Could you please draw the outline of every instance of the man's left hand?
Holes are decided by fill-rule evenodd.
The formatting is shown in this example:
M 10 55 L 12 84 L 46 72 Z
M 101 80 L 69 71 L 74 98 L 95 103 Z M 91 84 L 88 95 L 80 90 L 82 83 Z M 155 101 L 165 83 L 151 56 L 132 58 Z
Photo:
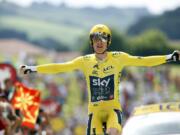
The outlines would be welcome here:
M 167 62 L 175 61 L 174 62 L 180 61 L 180 51 L 179 50 L 175 50 L 172 54 L 168 55 L 167 56 L 167 60 L 166 58 Z

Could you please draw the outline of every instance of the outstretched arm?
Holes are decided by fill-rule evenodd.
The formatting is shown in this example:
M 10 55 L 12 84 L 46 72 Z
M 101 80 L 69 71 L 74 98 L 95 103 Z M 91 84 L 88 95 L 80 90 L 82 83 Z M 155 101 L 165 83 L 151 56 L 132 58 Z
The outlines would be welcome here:
M 155 66 L 168 62 L 175 61 L 179 61 L 180 59 L 180 51 L 175 51 L 171 54 L 167 55 L 151 56 L 145 57 L 133 56 L 126 54 L 124 55 L 124 59 L 126 63 L 127 66 Z
M 81 69 L 83 65 L 82 62 L 82 57 L 79 57 L 71 61 L 63 63 L 54 63 L 41 65 L 35 66 L 29 66 L 25 65 L 21 66 L 20 71 L 21 73 L 26 74 L 34 72 L 42 73 L 53 74 L 62 72 L 66 72 L 78 69 Z

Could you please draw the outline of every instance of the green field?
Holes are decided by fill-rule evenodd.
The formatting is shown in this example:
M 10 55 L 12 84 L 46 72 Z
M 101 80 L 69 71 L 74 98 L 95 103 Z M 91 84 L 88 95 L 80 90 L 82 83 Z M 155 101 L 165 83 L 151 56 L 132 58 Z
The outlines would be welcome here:
M 72 46 L 75 41 L 76 43 L 77 38 L 81 35 L 83 34 L 83 30 L 78 28 L 72 27 L 68 25 L 67 26 L 63 24 L 64 25 L 59 24 L 41 20 L 29 18 L 24 17 L 12 16 L 1 16 L 0 25 L 1 23 L 1 28 L 3 28 L 14 29 L 18 31 L 22 31 L 27 32 L 28 37 L 32 40 L 49 37 L 54 39 L 65 44 Z
M 42 43 L 46 37 L 54 46 L 67 46 L 71 50 L 78 50 L 80 45 L 82 44 L 81 40 L 83 36 L 87 36 L 90 29 L 93 25 L 101 23 L 108 25 L 112 29 L 116 29 L 121 32 L 125 32 L 131 24 L 135 22 L 143 16 L 149 16 L 150 14 L 147 9 L 143 8 L 137 8 L 139 9 L 133 8 L 121 9 L 113 7 L 108 7 L 100 9 L 92 8 L 88 7 L 84 8 L 71 8 L 65 5 L 54 6 L 47 3 L 34 3 L 28 7 L 22 7 L 3 1 L 0 4 L 0 30 L 2 29 L 6 30 L 6 29 L 14 31 L 15 29 L 19 33 L 21 32 L 27 34 L 27 41 L 33 41 L 37 40 Z M 55 42 L 58 40 L 59 44 Z M 43 44 L 39 45 L 48 46 Z

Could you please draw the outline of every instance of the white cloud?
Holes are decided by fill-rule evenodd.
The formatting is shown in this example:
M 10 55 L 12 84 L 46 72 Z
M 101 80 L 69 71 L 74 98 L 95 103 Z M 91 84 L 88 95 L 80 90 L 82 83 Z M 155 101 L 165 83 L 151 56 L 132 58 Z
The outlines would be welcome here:
M 33 1 L 41 2 L 43 1 L 47 1 L 54 4 L 58 4 L 62 2 L 63 2 L 69 5 L 69 6 L 78 7 L 90 6 L 97 7 L 103 7 L 108 6 L 125 7 L 147 7 L 151 12 L 156 13 L 161 13 L 165 10 L 169 10 L 173 9 L 177 7 L 180 7 L 180 0 L 10 0 L 8 1 L 13 1 L 22 5 L 28 5 Z
M 180 7 L 180 0 L 66 0 L 69 5 L 74 6 L 78 6 L 76 7 L 83 6 L 87 6 L 89 5 L 97 7 L 111 6 L 122 7 L 147 7 L 151 12 L 156 13 L 160 13 L 164 11 L 164 10 L 168 10 L 173 9 L 177 7 Z

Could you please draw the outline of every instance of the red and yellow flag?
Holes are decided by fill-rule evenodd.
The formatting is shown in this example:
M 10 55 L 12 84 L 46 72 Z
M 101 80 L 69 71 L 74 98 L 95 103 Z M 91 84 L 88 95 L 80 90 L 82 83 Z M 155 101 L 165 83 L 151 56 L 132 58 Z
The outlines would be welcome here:
M 34 128 L 38 115 L 39 111 L 40 103 L 40 91 L 32 89 L 30 89 L 26 87 L 22 84 L 20 83 L 16 83 L 15 86 L 15 91 L 14 95 L 12 99 L 12 105 L 13 105 L 15 109 L 19 109 L 23 115 L 22 126 L 25 126 L 30 128 Z

